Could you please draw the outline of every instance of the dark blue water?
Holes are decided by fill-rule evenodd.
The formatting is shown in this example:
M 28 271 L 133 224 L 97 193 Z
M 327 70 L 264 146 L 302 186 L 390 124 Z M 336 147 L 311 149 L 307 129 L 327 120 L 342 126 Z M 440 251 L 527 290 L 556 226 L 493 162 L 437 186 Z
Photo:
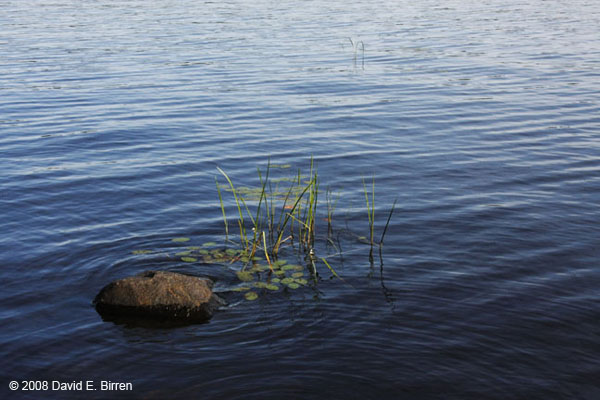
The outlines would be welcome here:
M 222 1 L 216 2 L 139 0 L 62 1 L 0 1 L 0 208 L 2 219 L 0 235 L 0 351 L 3 398 L 127 398 L 480 399 L 600 399 L 600 147 L 600 6 L 595 1 L 378 1 Z M 342 246 L 342 256 L 328 259 L 345 280 L 329 279 L 331 273 L 320 263 L 318 284 L 262 296 L 254 302 L 235 299 L 207 324 L 161 330 L 103 322 L 90 303 L 107 282 L 153 268 L 213 276 L 220 291 L 236 283 L 234 268 L 183 262 L 173 254 L 185 246 L 225 239 L 215 180 L 220 166 L 240 185 L 258 185 L 256 169 L 270 162 L 307 170 L 313 155 L 322 185 L 339 197 L 333 222 Z M 10 380 L 132 382 L 134 392 L 8 392 Z M 381 254 L 369 261 L 369 249 L 357 237 L 369 235 L 362 180 L 375 178 L 376 234 L 380 236 L 393 200 L 398 199 Z M 317 235 L 322 244 L 327 228 L 320 214 Z M 154 251 L 147 256 L 131 253 L 140 248 Z M 235 203 L 227 196 L 227 209 L 233 216 Z M 181 236 L 192 239 L 184 245 L 171 240 Z M 332 251 L 320 246 L 319 256 Z

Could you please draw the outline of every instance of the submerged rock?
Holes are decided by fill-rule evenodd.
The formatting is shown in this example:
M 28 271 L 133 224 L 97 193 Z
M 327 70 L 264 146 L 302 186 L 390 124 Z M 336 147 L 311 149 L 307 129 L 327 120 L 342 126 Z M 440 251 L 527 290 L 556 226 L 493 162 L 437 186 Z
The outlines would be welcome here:
M 196 277 L 167 271 L 147 271 L 138 275 L 114 281 L 103 288 L 94 300 L 94 304 L 99 314 L 106 320 L 122 320 L 127 318 L 138 319 L 150 319 L 164 322 L 169 321 L 177 323 L 199 323 L 208 321 L 218 307 L 225 304 L 223 300 L 212 292 L 213 281 L 207 278 Z

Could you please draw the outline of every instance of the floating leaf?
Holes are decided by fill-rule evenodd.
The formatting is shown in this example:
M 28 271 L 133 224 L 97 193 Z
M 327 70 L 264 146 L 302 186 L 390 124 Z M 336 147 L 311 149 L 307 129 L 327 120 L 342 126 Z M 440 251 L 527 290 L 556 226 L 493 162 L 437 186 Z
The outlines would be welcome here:
M 209 251 L 205 249 L 201 249 L 197 252 L 200 254 L 204 255 L 208 255 L 209 253 Z
M 226 249 L 225 253 L 229 256 L 235 256 L 237 253 L 237 251 L 233 249 Z
M 303 276 L 305 274 L 302 272 L 296 272 L 291 275 L 294 278 L 299 278 Z
M 176 237 L 178 238 L 173 238 L 172 241 L 175 242 L 186 242 L 190 240 L 190 238 L 184 237 Z
M 255 282 L 253 285 L 254 287 L 259 288 L 266 288 L 268 285 L 264 282 Z
M 293 283 L 288 284 L 287 287 L 291 289 L 297 289 L 301 286 L 299 284 L 295 283 L 291 282 Z
M 251 269 L 253 270 L 261 272 L 267 271 L 269 268 L 268 266 L 264 265 L 256 265 Z
M 274 270 L 274 274 L 277 276 L 285 276 L 285 272 L 280 270 L 276 270 L 275 272 Z
M 284 271 L 292 270 L 296 268 L 292 265 L 286 265 L 281 268 Z
M 217 245 L 217 243 L 215 242 L 207 242 L 202 245 L 204 247 L 212 247 Z
M 152 250 L 134 250 L 132 253 L 135 255 L 143 254 L 147 254 L 152 253 Z
M 304 267 L 300 265 L 294 265 L 294 270 L 299 271 L 303 271 L 304 269 Z
M 287 285 L 288 285 L 294 282 L 294 280 L 293 279 L 288 277 L 289 278 L 285 278 L 281 280 L 281 283 Z
M 196 258 L 192 257 L 181 257 L 181 260 L 185 262 L 196 262 L 197 260 Z
M 245 294 L 245 298 L 250 301 L 256 300 L 258 298 L 258 294 L 254 292 L 250 291 Z
M 253 274 L 249 271 L 238 271 L 236 274 L 239 280 L 240 279 L 241 281 L 248 282 L 254 280 L 254 278 Z
M 286 264 L 288 262 L 285 260 L 277 260 L 272 263 L 274 267 L 275 266 L 282 266 Z
M 200 247 L 198 246 L 189 246 L 188 249 L 193 250 L 200 250 Z
M 232 289 L 232 291 L 237 292 L 247 291 L 250 290 L 250 287 L 244 286 L 240 286 L 242 287 L 239 287 Z
M 219 250 L 214 250 L 212 251 L 211 252 L 211 256 L 213 257 L 215 262 L 223 262 L 227 260 L 228 260 L 228 258 L 224 253 Z
M 176 253 L 176 256 L 186 256 L 192 253 L 190 252 L 192 251 L 184 251 L 182 252 Z
M 308 283 L 306 279 L 301 278 L 299 279 L 295 279 L 294 282 L 301 285 L 306 285 Z
M 273 284 L 269 284 L 265 286 L 266 288 L 266 289 L 270 290 L 275 291 L 279 290 L 279 286 Z
M 270 282 L 275 283 L 279 283 L 281 280 L 278 278 L 274 278 L 270 280 L 272 281 Z

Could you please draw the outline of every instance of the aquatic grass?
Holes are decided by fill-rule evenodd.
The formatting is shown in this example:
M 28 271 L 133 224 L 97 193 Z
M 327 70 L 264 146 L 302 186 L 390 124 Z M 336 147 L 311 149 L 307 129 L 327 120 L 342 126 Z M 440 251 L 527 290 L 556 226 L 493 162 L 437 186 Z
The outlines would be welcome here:
M 391 220 L 392 215 L 394 211 L 397 201 L 397 199 L 395 199 L 392 206 L 389 214 L 381 237 L 379 243 L 380 249 L 381 251 L 381 246 L 383 245 L 384 239 L 386 233 Z
M 348 38 L 350 42 L 353 49 L 353 54 L 354 52 L 353 58 L 354 66 L 356 66 L 357 58 L 359 47 L 362 51 L 362 67 L 364 70 L 365 58 L 365 46 L 363 41 L 362 40 L 355 42 L 351 39 L 353 38 Z
M 328 241 L 333 242 L 332 238 L 333 236 L 333 215 L 337 206 L 337 204 L 340 198 L 339 194 L 332 206 L 332 201 L 331 197 L 332 195 L 330 187 L 328 185 L 326 192 L 327 216 L 326 220 L 328 224 Z
M 288 224 L 293 222 L 292 216 L 302 214 L 306 218 L 302 224 L 307 228 L 302 230 L 299 236 L 301 244 L 306 248 L 312 248 L 314 241 L 314 216 L 316 212 L 316 203 L 318 188 L 316 171 L 313 177 L 301 191 L 296 184 L 291 185 L 286 192 L 282 207 L 277 220 L 277 210 L 275 204 L 277 200 L 269 180 L 269 172 L 270 168 L 268 164 L 265 178 L 258 168 L 259 179 L 261 184 L 255 216 L 251 212 L 248 202 L 239 192 L 229 175 L 218 166 L 217 170 L 225 177 L 229 185 L 229 189 L 233 195 L 237 209 L 241 248 L 252 258 L 258 249 L 262 249 L 270 266 L 272 266 L 272 259 L 276 260 L 282 244 L 291 237 L 284 237 Z M 220 201 L 221 210 L 224 217 L 224 223 L 228 226 L 223 198 L 217 180 L 217 184 Z M 248 236 L 247 220 L 251 222 L 253 237 Z M 292 195 L 296 196 L 293 206 L 288 207 L 288 203 Z M 296 182 L 301 182 L 301 175 L 299 171 Z M 314 165 L 311 161 L 311 174 L 314 169 Z M 307 197 L 306 204 L 302 202 Z M 304 211 L 299 210 L 304 207 Z
M 366 204 L 366 208 L 369 222 L 370 244 L 372 247 L 374 244 L 374 234 L 375 212 L 375 181 L 373 176 L 372 180 L 371 201 L 369 201 L 369 197 L 364 177 L 363 177 L 362 181 L 363 185 Z
M 340 279 L 342 279 L 331 266 L 327 261 L 325 258 L 321 258 L 321 259 L 323 262 L 332 273 L 334 276 Z
M 334 241 L 333 217 L 341 196 L 334 199 L 329 186 L 325 192 L 327 230 L 323 235 L 327 249 L 335 248 L 336 253 L 320 257 L 316 256 L 317 221 L 321 221 L 319 203 L 321 186 L 315 161 L 311 156 L 309 174 L 304 176 L 299 168 L 293 179 L 271 178 L 271 168 L 276 168 L 268 161 L 265 173 L 257 167 L 259 187 L 253 189 L 247 186 L 236 186 L 230 176 L 221 167 L 216 168 L 227 181 L 226 190 L 232 193 L 238 215 L 237 220 L 239 228 L 239 250 L 225 249 L 222 256 L 213 254 L 206 256 L 204 260 L 220 261 L 225 260 L 231 264 L 238 261 L 243 264 L 238 272 L 243 273 L 237 277 L 244 281 L 252 277 L 244 273 L 257 274 L 256 287 L 264 289 L 262 280 L 267 276 L 267 282 L 271 282 L 270 278 L 279 280 L 283 283 L 304 284 L 308 282 L 301 271 L 307 268 L 313 281 L 318 282 L 317 268 L 321 263 L 331 272 L 332 276 L 343 280 L 333 267 L 328 259 L 336 254 L 342 257 L 338 234 L 337 239 L 339 247 Z M 364 204 L 367 212 L 369 233 L 363 242 L 370 245 L 369 258 L 373 260 L 373 247 L 377 245 L 375 237 L 375 179 L 373 175 L 370 185 L 363 176 Z M 305 266 L 287 265 L 285 259 L 280 259 L 284 245 L 299 254 L 304 253 Z M 230 236 L 223 192 L 216 179 L 220 206 L 225 226 L 227 243 Z M 379 241 L 380 250 L 387 233 L 396 204 L 396 199 L 389 213 Z M 256 263 L 266 259 L 267 265 L 260 266 Z M 283 182 L 289 183 L 284 189 L 278 185 Z M 361 236 L 352 234 L 362 243 Z
M 276 258 L 279 251 L 282 241 L 285 229 L 285 228 L 290 220 L 294 221 L 295 220 L 299 222 L 299 225 L 307 225 L 298 219 L 294 214 L 297 209 L 298 211 L 298 216 L 300 212 L 299 204 L 300 206 L 301 201 L 306 192 L 313 186 L 314 182 L 312 179 L 306 187 L 305 187 L 297 198 L 290 210 L 285 213 L 285 217 L 281 226 L 278 226 L 277 239 L 273 247 L 273 252 Z M 301 231 L 298 236 L 302 244 L 303 241 L 303 236 Z
M 220 188 L 217 177 L 215 177 L 215 181 L 219 199 L 220 205 L 222 212 L 225 228 L 225 240 L 227 243 L 229 235 L 228 223 L 225 209 L 222 197 Z
M 237 193 L 233 184 L 233 183 L 229 177 L 221 168 L 217 166 L 218 171 L 225 177 L 229 184 L 231 188 L 232 192 L 234 196 L 238 211 L 239 218 L 238 220 L 238 224 L 240 228 L 240 236 L 243 248 L 248 249 L 248 243 L 246 235 L 244 220 L 243 213 L 240 205 L 240 201 Z

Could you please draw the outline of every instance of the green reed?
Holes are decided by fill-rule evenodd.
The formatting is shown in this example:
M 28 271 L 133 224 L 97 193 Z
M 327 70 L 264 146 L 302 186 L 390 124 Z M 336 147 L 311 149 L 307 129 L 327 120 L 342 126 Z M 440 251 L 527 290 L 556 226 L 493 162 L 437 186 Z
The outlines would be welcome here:
M 283 244 L 295 247 L 306 255 L 305 259 L 309 260 L 314 271 L 316 262 L 320 260 L 336 277 L 340 277 L 325 258 L 315 256 L 315 243 L 320 185 L 318 172 L 312 157 L 307 181 L 299 169 L 296 177 L 292 179 L 278 179 L 274 189 L 271 178 L 271 165 L 269 161 L 264 177 L 261 170 L 257 168 L 260 185 L 259 189 L 237 188 L 225 171 L 217 167 L 220 174 L 224 176 L 233 195 L 237 211 L 237 222 L 239 229 L 241 251 L 251 260 L 262 252 L 272 272 Z M 375 178 L 372 179 L 369 195 L 368 185 L 363 177 L 363 187 L 369 224 L 369 243 L 371 247 L 370 256 L 371 260 L 375 239 Z M 333 232 L 332 219 L 340 196 L 332 203 L 331 191 L 328 187 L 325 196 L 326 200 L 327 230 L 326 237 L 329 243 L 333 243 Z M 226 241 L 229 241 L 229 226 L 222 193 L 217 178 L 216 180 L 217 190 L 225 227 Z M 397 201 L 395 200 L 378 243 L 381 248 Z M 284 182 L 289 182 L 289 186 L 283 192 L 278 186 Z M 254 213 L 250 210 L 256 206 Z

